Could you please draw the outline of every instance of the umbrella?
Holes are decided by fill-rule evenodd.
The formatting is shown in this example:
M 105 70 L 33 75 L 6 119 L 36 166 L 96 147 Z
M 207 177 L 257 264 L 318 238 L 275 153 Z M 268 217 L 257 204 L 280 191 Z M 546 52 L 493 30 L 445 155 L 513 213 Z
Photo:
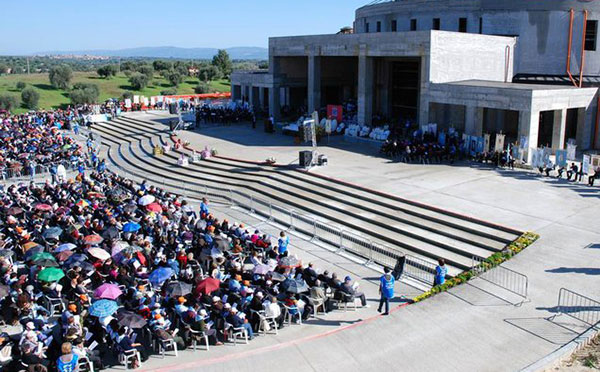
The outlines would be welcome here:
M 162 211 L 162 207 L 158 204 L 157 203 L 153 203 L 148 205 L 147 204 L 146 208 L 148 211 L 158 213 Z
M 260 275 L 264 275 L 271 271 L 273 269 L 269 266 L 264 264 L 259 264 L 254 267 L 253 273 L 256 274 Z
M 23 213 L 23 209 L 19 207 L 12 207 L 8 209 L 7 209 L 6 213 L 8 214 L 6 215 L 12 215 L 16 216 L 21 214 Z
M 34 264 L 37 265 L 44 267 L 58 267 L 59 265 L 55 260 L 53 257 L 52 259 L 46 258 L 42 258 L 37 260 L 36 261 L 35 259 Z
M 304 280 L 287 279 L 281 283 L 281 289 L 284 291 L 298 294 L 301 293 L 306 292 L 310 289 Z
M 64 243 L 66 244 L 62 244 L 57 247 L 54 252 L 57 252 L 70 251 L 76 248 L 77 247 L 75 244 L 71 243 Z
M 88 235 L 84 237 L 84 242 L 87 244 L 94 245 L 99 244 L 104 240 L 101 236 L 96 234 L 91 234 L 93 235 Z
M 32 248 L 37 246 L 41 246 L 38 243 L 34 242 L 28 242 L 23 245 L 24 250 L 27 251 Z
M 282 281 L 286 280 L 286 278 L 285 276 L 281 274 L 276 272 L 272 272 L 270 275 L 272 281 L 282 282 Z
M 43 247 L 39 245 L 33 247 L 26 251 L 25 255 L 25 259 L 27 260 L 31 258 L 34 255 L 40 252 L 42 252 L 44 251 L 44 247 Z
M 147 325 L 147 321 L 141 316 L 137 314 L 130 311 L 121 311 L 116 314 L 116 318 L 118 319 L 120 325 L 133 329 L 138 329 L 142 328 Z
M 10 287 L 6 285 L 0 285 L 0 297 L 2 297 L 3 298 L 8 296 L 10 292 Z
M 99 248 L 91 248 L 87 250 L 87 253 L 94 257 L 104 261 L 111 258 L 111 256 L 108 252 L 103 249 Z
M 115 301 L 106 299 L 101 299 L 96 301 L 90 306 L 89 310 L 89 314 L 96 317 L 106 317 L 111 315 L 115 313 L 118 309 L 118 305 Z
M 167 288 L 167 293 L 172 297 L 174 297 L 185 296 L 191 293 L 192 289 L 192 288 L 191 284 L 186 283 L 177 281 L 177 282 L 170 282 Z
M 123 293 L 116 284 L 105 283 L 98 287 L 94 292 L 94 296 L 99 299 L 107 299 L 114 300 L 118 298 Z
M 152 203 L 156 200 L 154 196 L 152 195 L 145 195 L 138 200 L 138 204 L 144 206 L 150 205 Z
M 222 251 L 227 251 L 231 249 L 231 247 L 229 241 L 225 238 L 219 236 L 214 239 L 215 247 Z
M 43 232 L 42 236 L 46 239 L 56 239 L 61 235 L 63 231 L 61 228 L 57 227 L 50 227 Z
M 102 233 L 102 237 L 107 240 L 114 240 L 118 238 L 119 237 L 119 233 L 118 229 L 114 226 L 112 226 L 110 227 Z
M 75 261 L 77 262 L 72 262 L 68 264 L 67 265 L 68 268 L 72 268 L 79 267 L 85 272 L 91 272 L 95 271 L 95 267 L 90 262 L 86 261 Z
M 6 249 L 2 249 L 1 251 L 0 249 L 0 257 L 10 257 L 14 256 L 14 252 L 10 250 Z
M 286 256 L 279 261 L 279 265 L 280 267 L 289 268 L 293 268 L 301 266 L 301 261 L 297 258 L 293 256 Z
M 223 255 L 223 253 L 217 248 L 212 248 L 209 255 L 210 257 L 215 258 L 222 257 Z
M 56 255 L 56 259 L 61 262 L 65 261 L 74 254 L 72 253 L 74 252 L 67 250 L 60 252 Z
M 132 222 L 127 222 L 123 227 L 123 232 L 128 232 L 126 233 L 133 232 L 137 232 L 141 227 L 138 223 Z
M 65 276 L 64 272 L 60 269 L 54 267 L 50 267 L 42 270 L 38 273 L 38 279 L 42 281 L 48 282 L 52 282 L 57 281 L 64 277 Z
M 35 205 L 35 209 L 41 211 L 51 211 L 53 207 L 47 204 L 40 203 L 40 204 Z
M 136 205 L 134 204 L 128 204 L 124 206 L 123 209 L 126 213 L 133 213 L 138 209 Z
M 90 205 L 89 201 L 88 201 L 84 199 L 80 199 L 76 204 L 78 206 L 82 208 L 85 208 L 89 206 Z
M 74 254 L 68 258 L 66 262 L 69 264 L 76 262 L 82 262 L 87 260 L 87 258 L 85 255 L 81 254 Z
M 54 256 L 47 252 L 40 252 L 36 253 L 31 256 L 31 260 L 35 261 L 43 259 L 49 259 L 54 260 Z
M 165 267 L 160 267 L 152 272 L 149 276 L 148 278 L 153 285 L 158 286 L 159 286 L 173 275 L 173 271 L 171 268 Z
M 198 294 L 204 294 L 208 295 L 218 289 L 219 289 L 220 285 L 220 281 L 217 279 L 210 277 L 207 278 L 199 282 L 194 291 Z

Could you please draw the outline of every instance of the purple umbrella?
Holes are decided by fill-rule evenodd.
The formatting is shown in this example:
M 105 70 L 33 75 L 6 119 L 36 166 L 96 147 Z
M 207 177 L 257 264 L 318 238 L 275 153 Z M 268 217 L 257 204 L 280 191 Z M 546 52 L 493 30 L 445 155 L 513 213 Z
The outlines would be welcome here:
M 105 283 L 100 286 L 95 290 L 94 295 L 97 299 L 105 299 L 114 300 L 118 298 L 122 293 L 122 292 L 116 284 Z

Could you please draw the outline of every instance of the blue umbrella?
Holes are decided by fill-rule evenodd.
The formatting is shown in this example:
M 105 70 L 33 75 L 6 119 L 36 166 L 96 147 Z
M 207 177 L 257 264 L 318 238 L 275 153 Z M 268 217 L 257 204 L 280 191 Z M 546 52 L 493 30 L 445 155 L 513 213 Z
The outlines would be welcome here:
M 56 239 L 61 235 L 63 231 L 61 228 L 57 227 L 50 227 L 43 232 L 42 236 L 46 239 Z
M 127 233 L 131 232 L 135 232 L 139 230 L 141 227 L 138 223 L 132 222 L 127 222 L 123 227 L 123 232 L 127 232 Z
M 70 265 L 71 264 L 77 262 L 83 262 L 87 260 L 87 256 L 86 256 L 83 254 L 74 254 L 68 258 L 65 262 L 65 263 Z
M 173 275 L 173 271 L 171 268 L 165 267 L 160 267 L 152 272 L 149 276 L 148 278 L 151 283 L 155 286 L 159 286 L 163 283 Z
M 69 251 L 75 249 L 77 246 L 75 244 L 69 243 L 64 243 L 66 244 L 62 244 L 56 248 L 54 252 L 61 252 L 69 250 Z
M 90 306 L 89 311 L 90 315 L 97 317 L 105 317 L 109 316 L 113 314 L 118 310 L 119 306 L 115 301 L 106 299 L 102 299 L 97 301 L 96 301 Z

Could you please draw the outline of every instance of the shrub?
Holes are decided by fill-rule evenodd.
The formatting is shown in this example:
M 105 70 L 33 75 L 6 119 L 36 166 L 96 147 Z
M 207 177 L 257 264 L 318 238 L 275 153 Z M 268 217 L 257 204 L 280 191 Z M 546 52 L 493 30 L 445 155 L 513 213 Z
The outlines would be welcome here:
M 125 91 L 124 93 L 123 91 L 122 97 L 121 95 L 122 100 L 128 99 L 132 99 L 133 97 L 133 93 L 129 91 Z
M 114 65 L 106 65 L 97 69 L 97 74 L 102 77 L 107 78 L 109 78 L 116 75 L 118 71 L 118 66 Z
M 177 90 L 175 89 L 165 89 L 167 90 L 163 90 L 159 93 L 162 95 L 175 95 L 177 94 Z
M 20 92 L 21 91 L 26 87 L 26 83 L 25 83 L 21 81 L 20 81 L 16 83 L 16 90 L 17 88 Z
M 39 101 L 40 96 L 38 92 L 34 89 L 30 87 L 28 87 L 23 90 L 21 94 L 21 99 L 24 107 L 25 107 L 31 110 L 37 109 Z
M 49 79 L 51 84 L 56 88 L 65 90 L 69 88 L 73 73 L 71 67 L 67 65 L 59 65 L 51 68 L 49 74 Z
M 137 72 L 141 73 L 147 76 L 149 81 L 152 80 L 154 71 L 153 67 L 150 65 L 142 65 L 138 67 Z
M 139 91 L 143 89 L 147 86 L 149 81 L 148 76 L 138 72 L 135 72 L 130 75 L 129 80 L 130 83 L 134 89 L 134 90 Z
M 183 75 L 178 72 L 178 71 L 173 70 L 169 72 L 168 72 L 165 77 L 174 87 L 177 87 L 183 80 Z
M 72 104 L 97 103 L 100 92 L 98 86 L 94 84 L 84 83 L 78 83 L 73 86 L 73 88 L 69 94 Z
M 203 94 L 210 93 L 211 91 L 209 84 L 202 82 L 201 81 L 194 89 L 195 93 L 198 94 Z
M 17 97 L 12 95 L 1 95 L 0 98 L 0 110 L 3 110 L 10 111 L 14 108 L 18 107 L 19 103 Z

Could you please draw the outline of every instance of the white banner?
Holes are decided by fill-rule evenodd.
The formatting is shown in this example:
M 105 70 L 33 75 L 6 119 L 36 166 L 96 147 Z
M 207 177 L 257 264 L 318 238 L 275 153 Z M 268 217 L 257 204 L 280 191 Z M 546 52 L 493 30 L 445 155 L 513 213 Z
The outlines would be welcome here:
M 582 172 L 585 174 L 589 174 L 590 172 L 590 167 L 591 159 L 590 155 L 585 155 L 584 153 L 583 157 L 582 166 Z
M 123 105 L 127 108 L 131 108 L 132 106 L 132 100 L 128 98 L 126 99 L 125 100 L 125 104 Z
M 502 152 L 504 149 L 505 134 L 496 134 L 495 145 L 494 151 L 498 152 Z
M 576 149 L 578 147 L 574 144 L 569 143 L 568 145 L 567 143 L 567 159 L 571 161 L 577 160 L 576 159 Z
M 136 95 L 134 95 L 133 98 L 133 103 L 135 104 L 139 104 L 140 102 L 140 96 Z

